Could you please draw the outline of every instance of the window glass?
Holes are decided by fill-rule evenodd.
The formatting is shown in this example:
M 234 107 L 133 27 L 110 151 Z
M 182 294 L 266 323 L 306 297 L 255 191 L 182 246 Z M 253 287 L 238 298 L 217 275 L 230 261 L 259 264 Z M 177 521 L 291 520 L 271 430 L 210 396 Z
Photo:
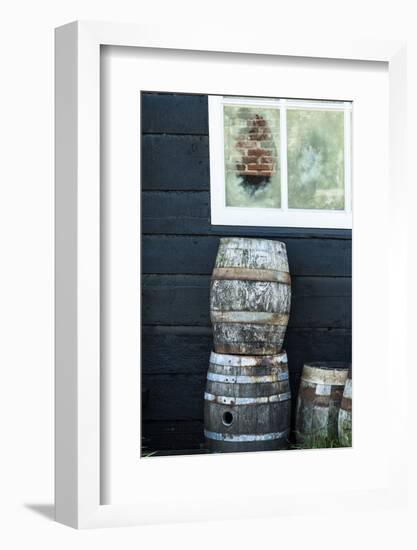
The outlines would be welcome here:
M 279 153 L 280 111 L 273 108 L 229 105 L 224 107 L 224 146 L 226 206 L 243 207 L 281 208 L 280 168 Z
M 287 109 L 287 152 L 288 174 L 288 208 L 344 210 L 344 113 L 339 111 L 296 109 Z

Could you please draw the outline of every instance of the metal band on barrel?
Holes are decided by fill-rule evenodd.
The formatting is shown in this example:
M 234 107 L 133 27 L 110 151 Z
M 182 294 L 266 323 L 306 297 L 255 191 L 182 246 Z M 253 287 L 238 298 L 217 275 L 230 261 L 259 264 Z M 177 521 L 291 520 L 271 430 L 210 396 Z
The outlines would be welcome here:
M 214 311 L 212 310 L 210 314 L 212 323 L 246 323 L 276 325 L 287 326 L 289 318 L 289 313 L 283 313 L 262 312 L 240 311 Z
M 213 373 L 209 371 L 207 374 L 207 378 L 209 381 L 216 382 L 235 384 L 252 384 L 259 383 L 278 382 L 288 380 L 289 377 L 288 372 L 284 372 L 278 373 L 272 375 L 256 376 L 230 375 L 224 375 Z
M 226 366 L 249 367 L 253 366 L 254 367 L 261 365 L 266 360 L 273 365 L 287 364 L 287 356 L 285 351 L 277 355 L 261 356 L 241 356 L 211 352 L 210 359 L 210 363 L 214 365 Z
M 212 278 L 214 280 L 243 280 L 269 282 L 277 282 L 285 284 L 291 284 L 291 278 L 289 272 L 270 269 L 256 269 L 237 267 L 218 267 L 213 269 Z
M 212 432 L 204 429 L 204 434 L 206 438 L 219 441 L 232 442 L 246 442 L 267 441 L 279 439 L 288 436 L 289 430 L 286 430 L 282 432 L 275 432 L 263 434 L 231 434 Z
M 306 382 L 323 385 L 327 384 L 330 385 L 337 385 L 341 386 L 345 385 L 348 373 L 348 369 L 320 369 L 316 367 L 311 367 L 307 365 L 304 365 L 302 376 L 302 380 Z
M 215 395 L 205 392 L 204 397 L 205 401 L 215 402 L 219 404 L 226 405 L 241 405 L 264 404 L 276 402 L 282 402 L 291 399 L 291 393 L 289 392 L 262 397 L 235 397 L 221 396 Z
M 352 397 L 352 381 L 349 377 L 346 381 L 345 388 L 344 387 L 343 397 L 347 399 L 351 399 Z

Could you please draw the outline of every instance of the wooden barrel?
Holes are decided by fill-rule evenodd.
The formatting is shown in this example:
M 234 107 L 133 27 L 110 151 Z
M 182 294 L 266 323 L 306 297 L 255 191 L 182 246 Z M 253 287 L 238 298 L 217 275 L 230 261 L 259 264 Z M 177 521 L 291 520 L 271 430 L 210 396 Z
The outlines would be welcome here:
M 348 447 L 352 447 L 352 382 L 351 373 L 349 373 L 344 389 L 338 417 L 338 429 L 339 441 L 342 446 Z
M 213 325 L 214 348 L 217 353 L 258 355 L 274 355 L 281 351 L 289 316 L 291 297 L 290 277 L 285 244 L 281 242 L 262 239 L 236 238 L 221 238 L 212 277 L 210 295 L 210 303 L 211 321 Z
M 241 356 L 212 353 L 211 354 L 204 400 L 204 432 L 207 446 L 211 452 L 231 452 L 273 450 L 287 448 L 290 423 L 291 397 L 289 383 L 287 359 L 285 352 L 271 356 Z
M 344 388 L 350 366 L 348 363 L 334 362 L 315 362 L 304 365 L 299 389 L 296 416 L 296 439 L 298 443 L 305 443 L 313 445 L 328 442 L 338 442 L 338 416 Z

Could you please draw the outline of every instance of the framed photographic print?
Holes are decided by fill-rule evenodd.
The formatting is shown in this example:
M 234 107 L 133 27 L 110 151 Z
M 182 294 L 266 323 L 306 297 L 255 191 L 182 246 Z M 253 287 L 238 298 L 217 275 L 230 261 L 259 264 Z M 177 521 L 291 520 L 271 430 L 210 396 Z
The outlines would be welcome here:
M 395 360 L 400 381 L 406 369 L 396 345 L 401 332 L 394 321 L 406 304 L 397 298 L 398 277 L 405 276 L 405 265 L 396 245 L 405 228 L 394 221 L 402 216 L 395 197 L 404 184 L 402 172 L 403 117 L 397 116 L 402 100 L 404 45 L 387 42 L 291 45 L 263 37 L 252 47 L 239 32 L 216 39 L 203 32 L 196 38 L 182 39 L 171 30 L 160 34 L 135 26 L 98 23 L 75 23 L 56 29 L 56 162 L 56 519 L 77 528 L 168 521 L 262 516 L 325 507 L 329 499 L 357 508 L 402 499 L 404 478 L 392 476 L 392 465 L 401 462 L 401 446 L 384 446 L 388 428 L 401 425 L 401 411 L 386 407 L 390 366 Z M 383 257 L 389 268 L 375 268 Z M 252 506 L 260 498 L 265 506 Z

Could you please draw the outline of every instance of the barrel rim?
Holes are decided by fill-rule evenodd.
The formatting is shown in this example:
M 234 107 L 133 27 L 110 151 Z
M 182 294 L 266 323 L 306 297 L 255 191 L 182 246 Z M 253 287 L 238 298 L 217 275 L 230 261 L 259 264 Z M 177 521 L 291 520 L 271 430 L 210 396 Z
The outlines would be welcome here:
M 249 248 L 255 248 L 254 243 L 265 242 L 269 243 L 275 247 L 286 250 L 286 245 L 284 242 L 276 240 L 251 237 L 220 237 L 220 244 L 223 245 L 233 243 L 242 243 L 250 244 Z
M 305 362 L 303 367 L 308 367 L 328 371 L 332 370 L 339 371 L 345 371 L 351 369 L 351 363 L 342 361 L 314 361 L 312 362 Z
M 239 367 L 244 366 L 252 367 L 260 366 L 265 361 L 285 365 L 288 363 L 286 351 L 281 349 L 281 352 L 277 354 L 263 355 L 245 355 L 217 353 L 216 351 L 211 351 L 209 363 L 217 365 L 224 365 L 226 360 L 228 366 L 235 366 Z M 223 359 L 219 362 L 216 362 L 216 359 Z

